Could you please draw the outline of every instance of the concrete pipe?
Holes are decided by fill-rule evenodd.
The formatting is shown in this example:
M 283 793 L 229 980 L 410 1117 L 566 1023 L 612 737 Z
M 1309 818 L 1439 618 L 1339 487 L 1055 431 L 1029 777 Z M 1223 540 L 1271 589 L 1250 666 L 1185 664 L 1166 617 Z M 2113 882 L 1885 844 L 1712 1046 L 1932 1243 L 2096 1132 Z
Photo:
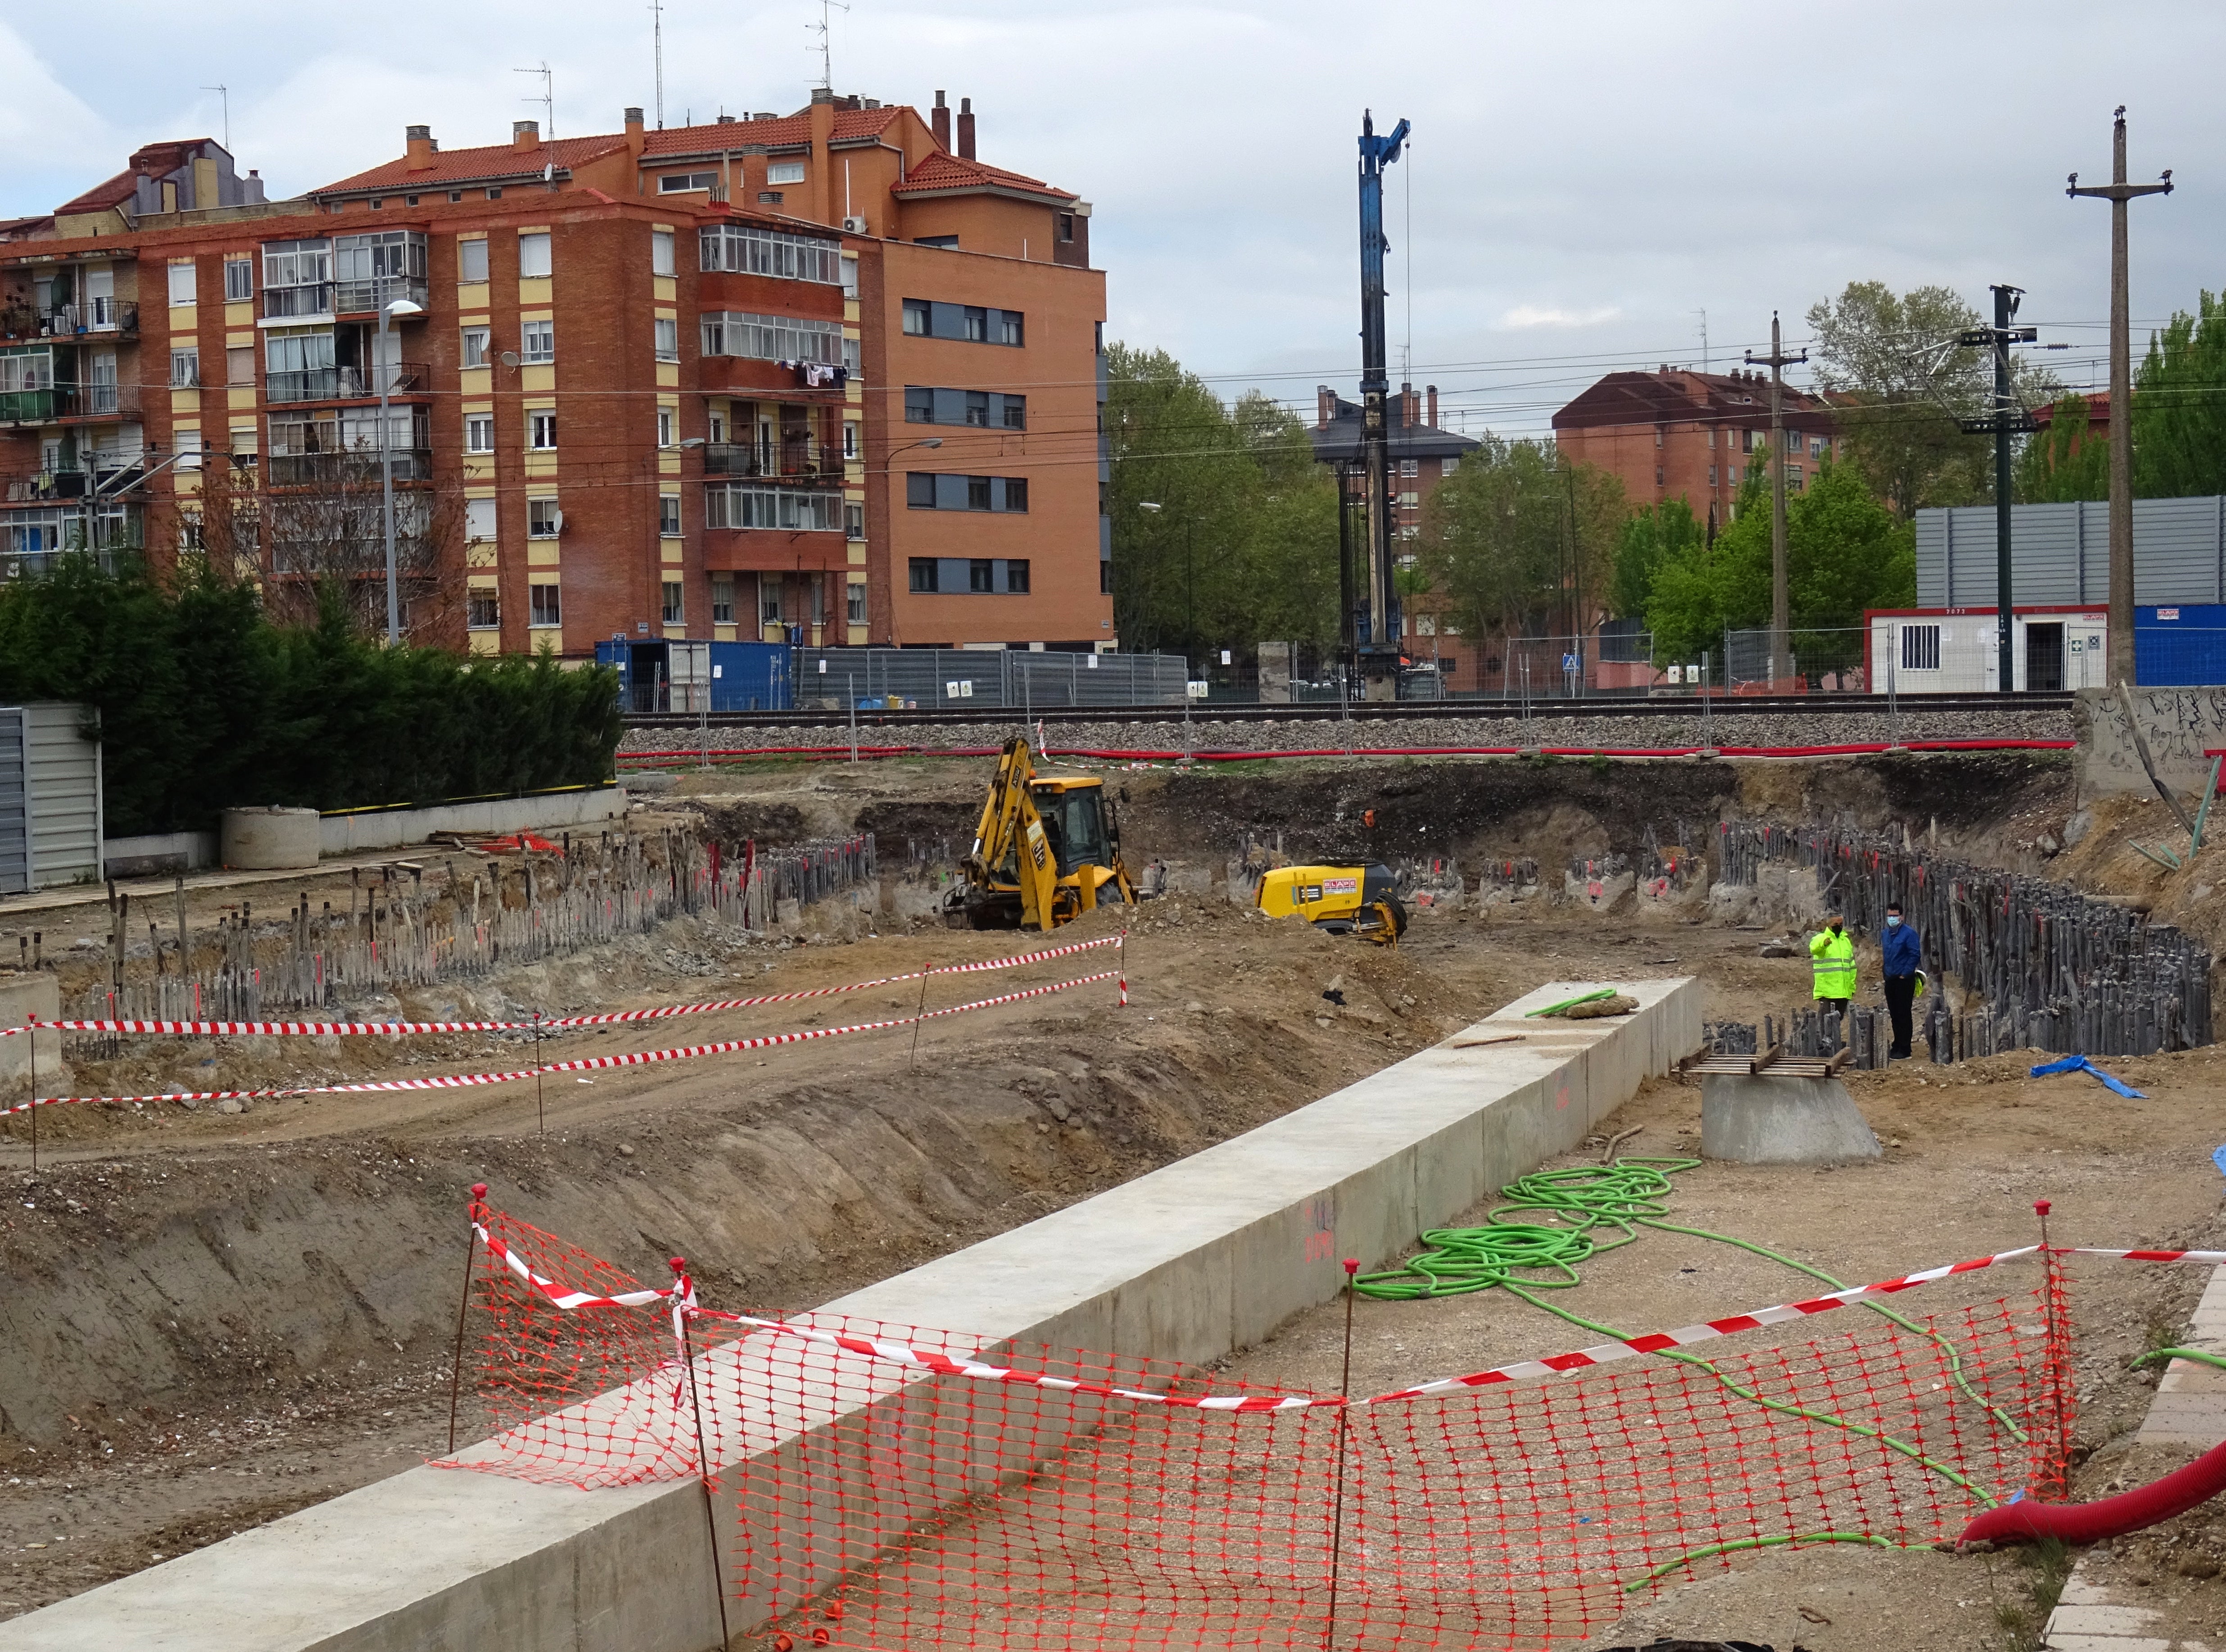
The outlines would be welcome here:
M 220 858 L 225 867 L 246 870 L 313 867 L 318 863 L 321 848 L 321 816 L 315 810 L 276 807 L 232 808 L 223 811 L 220 832 Z

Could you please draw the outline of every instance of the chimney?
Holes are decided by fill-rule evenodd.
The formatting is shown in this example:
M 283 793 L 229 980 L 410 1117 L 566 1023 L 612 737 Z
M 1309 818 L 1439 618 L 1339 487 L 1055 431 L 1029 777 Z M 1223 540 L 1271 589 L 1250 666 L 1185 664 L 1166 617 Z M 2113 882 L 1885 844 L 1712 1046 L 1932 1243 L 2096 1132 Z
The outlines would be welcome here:
M 830 86 L 813 88 L 811 94 L 811 101 L 815 104 L 824 103 L 831 104 L 835 102 L 835 97 Z
M 405 134 L 408 172 L 417 172 L 431 169 L 435 163 L 434 157 L 437 146 L 431 137 L 429 125 L 407 125 Z
M 531 120 L 518 120 L 513 122 L 512 149 L 516 152 L 529 151 L 539 148 L 541 142 L 537 122 Z
M 957 153 L 962 158 L 973 159 L 976 155 L 976 119 L 970 105 L 970 98 L 962 98 L 957 121 Z
M 1415 423 L 1415 402 L 1413 388 L 1410 382 L 1402 382 L 1400 395 L 1400 421 L 1402 429 L 1411 429 Z
M 722 113 L 717 118 L 716 124 L 737 124 L 737 116 Z
M 1428 416 L 1426 423 L 1428 428 L 1437 429 L 1439 419 L 1437 387 L 1434 385 L 1426 386 L 1428 403 Z
M 1337 396 L 1327 384 L 1318 385 L 1318 429 L 1327 429 L 1335 416 Z
M 935 101 L 931 114 L 932 131 L 938 148 L 947 153 L 951 146 L 951 118 L 944 91 L 939 90 L 935 92 Z
M 628 106 L 624 109 L 624 128 L 627 146 L 631 155 L 638 157 L 644 152 L 646 146 L 646 131 L 643 109 L 639 106 Z

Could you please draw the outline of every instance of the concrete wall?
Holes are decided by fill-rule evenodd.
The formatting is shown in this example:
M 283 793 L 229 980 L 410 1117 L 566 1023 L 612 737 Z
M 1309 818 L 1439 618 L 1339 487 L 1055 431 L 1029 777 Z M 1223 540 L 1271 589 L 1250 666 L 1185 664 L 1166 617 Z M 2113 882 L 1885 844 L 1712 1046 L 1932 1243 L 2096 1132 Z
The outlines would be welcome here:
M 105 845 L 105 876 L 115 878 L 132 878 L 200 869 L 219 863 L 219 835 L 213 831 L 184 831 L 106 840 Z
M 360 810 L 325 815 L 321 823 L 321 853 L 330 855 L 421 843 L 439 831 L 507 834 L 525 830 L 545 832 L 585 824 L 597 824 L 625 815 L 627 799 L 623 787 L 611 786 L 531 796 L 444 804 L 418 809 Z
M 1036 1342 L 1197 1363 L 1262 1340 L 1296 1312 L 1336 1296 L 1345 1255 L 1375 1265 L 1584 1135 L 1700 1039 L 1701 988 L 1685 979 L 1624 985 L 1642 1007 L 1621 1021 L 1526 1022 L 1522 1015 L 1594 983 L 1551 982 L 1453 1039 L 1249 1134 L 1059 1212 L 827 1305 L 825 1312 L 976 1332 L 989 1348 Z M 0 1652 L 108 1652 L 120 1645 L 202 1652 L 699 1652 L 717 1642 L 713 1566 L 699 1490 L 692 1480 L 590 1493 L 431 1468 L 415 1470 L 0 1626 Z M 823 1487 L 831 1456 L 853 1488 L 873 1484 L 889 1452 L 932 1426 L 947 1438 L 978 1392 L 849 1364 L 850 1408 L 807 1432 L 785 1414 L 722 1406 L 720 1420 L 767 1454 L 794 1458 L 808 1439 Z M 836 1510 L 797 1501 L 752 1530 L 751 1553 L 819 1587 L 841 1560 Z M 851 1560 L 874 1540 L 862 1521 L 890 1501 L 858 1499 L 838 1522 Z M 953 1500 L 1025 1464 L 984 1458 L 938 1490 Z M 824 1394 L 824 1354 L 795 1347 L 783 1369 Z M 597 1414 L 658 1402 L 653 1394 L 620 1389 L 580 1408 Z M 741 1553 L 730 1509 L 722 1515 L 722 1551 Z M 721 1384 L 724 1357 L 708 1354 L 704 1381 Z M 737 1455 L 715 1433 L 711 1456 L 723 1465 Z M 1517 1032 L 1521 1041 L 1475 1047 L 1474 1039 Z M 733 1607 L 737 1636 L 760 1619 Z M 933 1408 L 946 1393 L 954 1414 L 938 1425 Z M 1048 1449 L 1065 1432 L 1056 1421 L 1041 1433 Z M 1043 1397 L 1047 1410 L 1095 1403 Z
M 2134 689 L 2131 699 L 2160 778 L 2185 796 L 2197 798 L 2208 783 L 2213 760 L 2203 755 L 2206 749 L 2226 749 L 2226 687 Z M 2153 795 L 2115 690 L 2084 690 L 2076 696 L 2075 720 L 2082 796 L 2132 792 Z

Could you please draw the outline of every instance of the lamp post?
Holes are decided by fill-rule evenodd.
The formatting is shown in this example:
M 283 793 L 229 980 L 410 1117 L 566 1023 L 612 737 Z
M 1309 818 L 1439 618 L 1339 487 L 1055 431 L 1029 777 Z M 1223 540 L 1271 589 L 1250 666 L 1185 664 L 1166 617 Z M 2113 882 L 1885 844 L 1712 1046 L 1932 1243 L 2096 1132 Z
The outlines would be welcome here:
M 423 314 L 422 306 L 404 297 L 383 306 L 379 312 L 378 347 L 374 365 L 379 383 L 379 437 L 382 482 L 382 513 L 385 556 L 387 636 L 389 647 L 399 645 L 399 607 L 389 411 L 389 396 L 392 376 L 386 346 L 391 318 Z
M 884 454 L 883 476 L 885 490 L 887 486 L 887 479 L 894 475 L 893 461 L 898 454 L 914 448 L 939 449 L 944 444 L 944 439 L 938 435 L 916 440 L 888 449 Z M 889 616 L 889 633 L 885 640 L 889 645 L 895 646 L 894 626 L 895 609 L 893 598 L 885 598 L 885 611 Z M 890 567 L 894 569 L 894 556 L 890 556 Z M 868 690 L 870 695 L 871 684 L 869 681 Z

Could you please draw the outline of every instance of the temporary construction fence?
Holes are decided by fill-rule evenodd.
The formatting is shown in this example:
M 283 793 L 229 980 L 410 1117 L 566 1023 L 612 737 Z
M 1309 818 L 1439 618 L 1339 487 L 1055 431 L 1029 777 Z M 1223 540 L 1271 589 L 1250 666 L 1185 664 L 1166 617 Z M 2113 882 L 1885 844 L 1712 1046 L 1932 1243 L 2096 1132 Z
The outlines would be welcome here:
M 1250 1383 L 1148 1356 L 988 1346 L 965 1335 L 814 1313 L 783 1320 L 723 1312 L 699 1302 L 679 1259 L 671 1284 L 651 1286 L 504 1213 L 474 1205 L 474 1258 L 458 1349 L 462 1436 L 495 1430 L 451 1466 L 585 1488 L 700 1477 L 728 1630 L 856 1648 L 1500 1647 L 1565 1645 L 1600 1631 L 1657 1592 L 1756 1549 L 1828 1542 L 1905 1548 L 1952 1541 L 1975 1514 L 2022 1497 L 2061 1498 L 2075 1420 L 2064 1252 L 2036 1247 L 1685 1327 L 1358 1397 Z M 1824 1336 L 1782 1331 L 1847 1307 Z M 1924 1286 L 1928 1315 L 1882 1305 Z
M 443 855 L 430 867 L 421 862 L 354 870 L 346 910 L 302 893 L 280 923 L 258 918 L 249 900 L 221 919 L 213 933 L 188 931 L 181 880 L 172 924 L 159 920 L 160 905 L 144 902 L 148 973 L 130 979 L 134 928 L 130 897 L 119 895 L 111 906 L 110 981 L 77 995 L 68 1007 L 74 1018 L 114 1020 L 260 1020 L 270 1010 L 316 1008 L 369 994 L 485 975 L 499 969 L 570 954 L 652 930 L 676 916 L 706 915 L 753 931 L 773 925 L 782 900 L 813 902 L 874 880 L 878 870 L 873 835 L 775 848 L 745 842 L 738 855 L 688 829 L 563 837 L 537 853 L 527 844 L 514 860 L 469 861 Z
M 1184 703 L 1190 668 L 1180 656 L 1150 653 L 1032 651 L 1023 649 L 798 648 L 794 651 L 798 704 L 826 698 L 839 704 L 927 709 L 947 705 L 970 708 L 1008 708 L 1021 711 L 1062 707 L 1174 705 Z
M 1923 937 L 1926 963 L 1934 981 L 1952 974 L 1972 1000 L 1960 1013 L 1949 1009 L 1945 993 L 1934 993 L 1924 1013 L 1925 1032 L 1937 1061 L 2026 1048 L 2090 1054 L 2146 1054 L 2209 1045 L 2214 1039 L 2209 950 L 2180 930 L 2047 880 L 1920 854 L 1911 841 L 1844 826 L 1791 829 L 1729 822 L 1719 827 L 1724 880 L 1750 883 L 1765 860 L 1813 868 L 1818 886 L 1857 932 L 1880 932 L 1887 904 L 1897 904 Z

